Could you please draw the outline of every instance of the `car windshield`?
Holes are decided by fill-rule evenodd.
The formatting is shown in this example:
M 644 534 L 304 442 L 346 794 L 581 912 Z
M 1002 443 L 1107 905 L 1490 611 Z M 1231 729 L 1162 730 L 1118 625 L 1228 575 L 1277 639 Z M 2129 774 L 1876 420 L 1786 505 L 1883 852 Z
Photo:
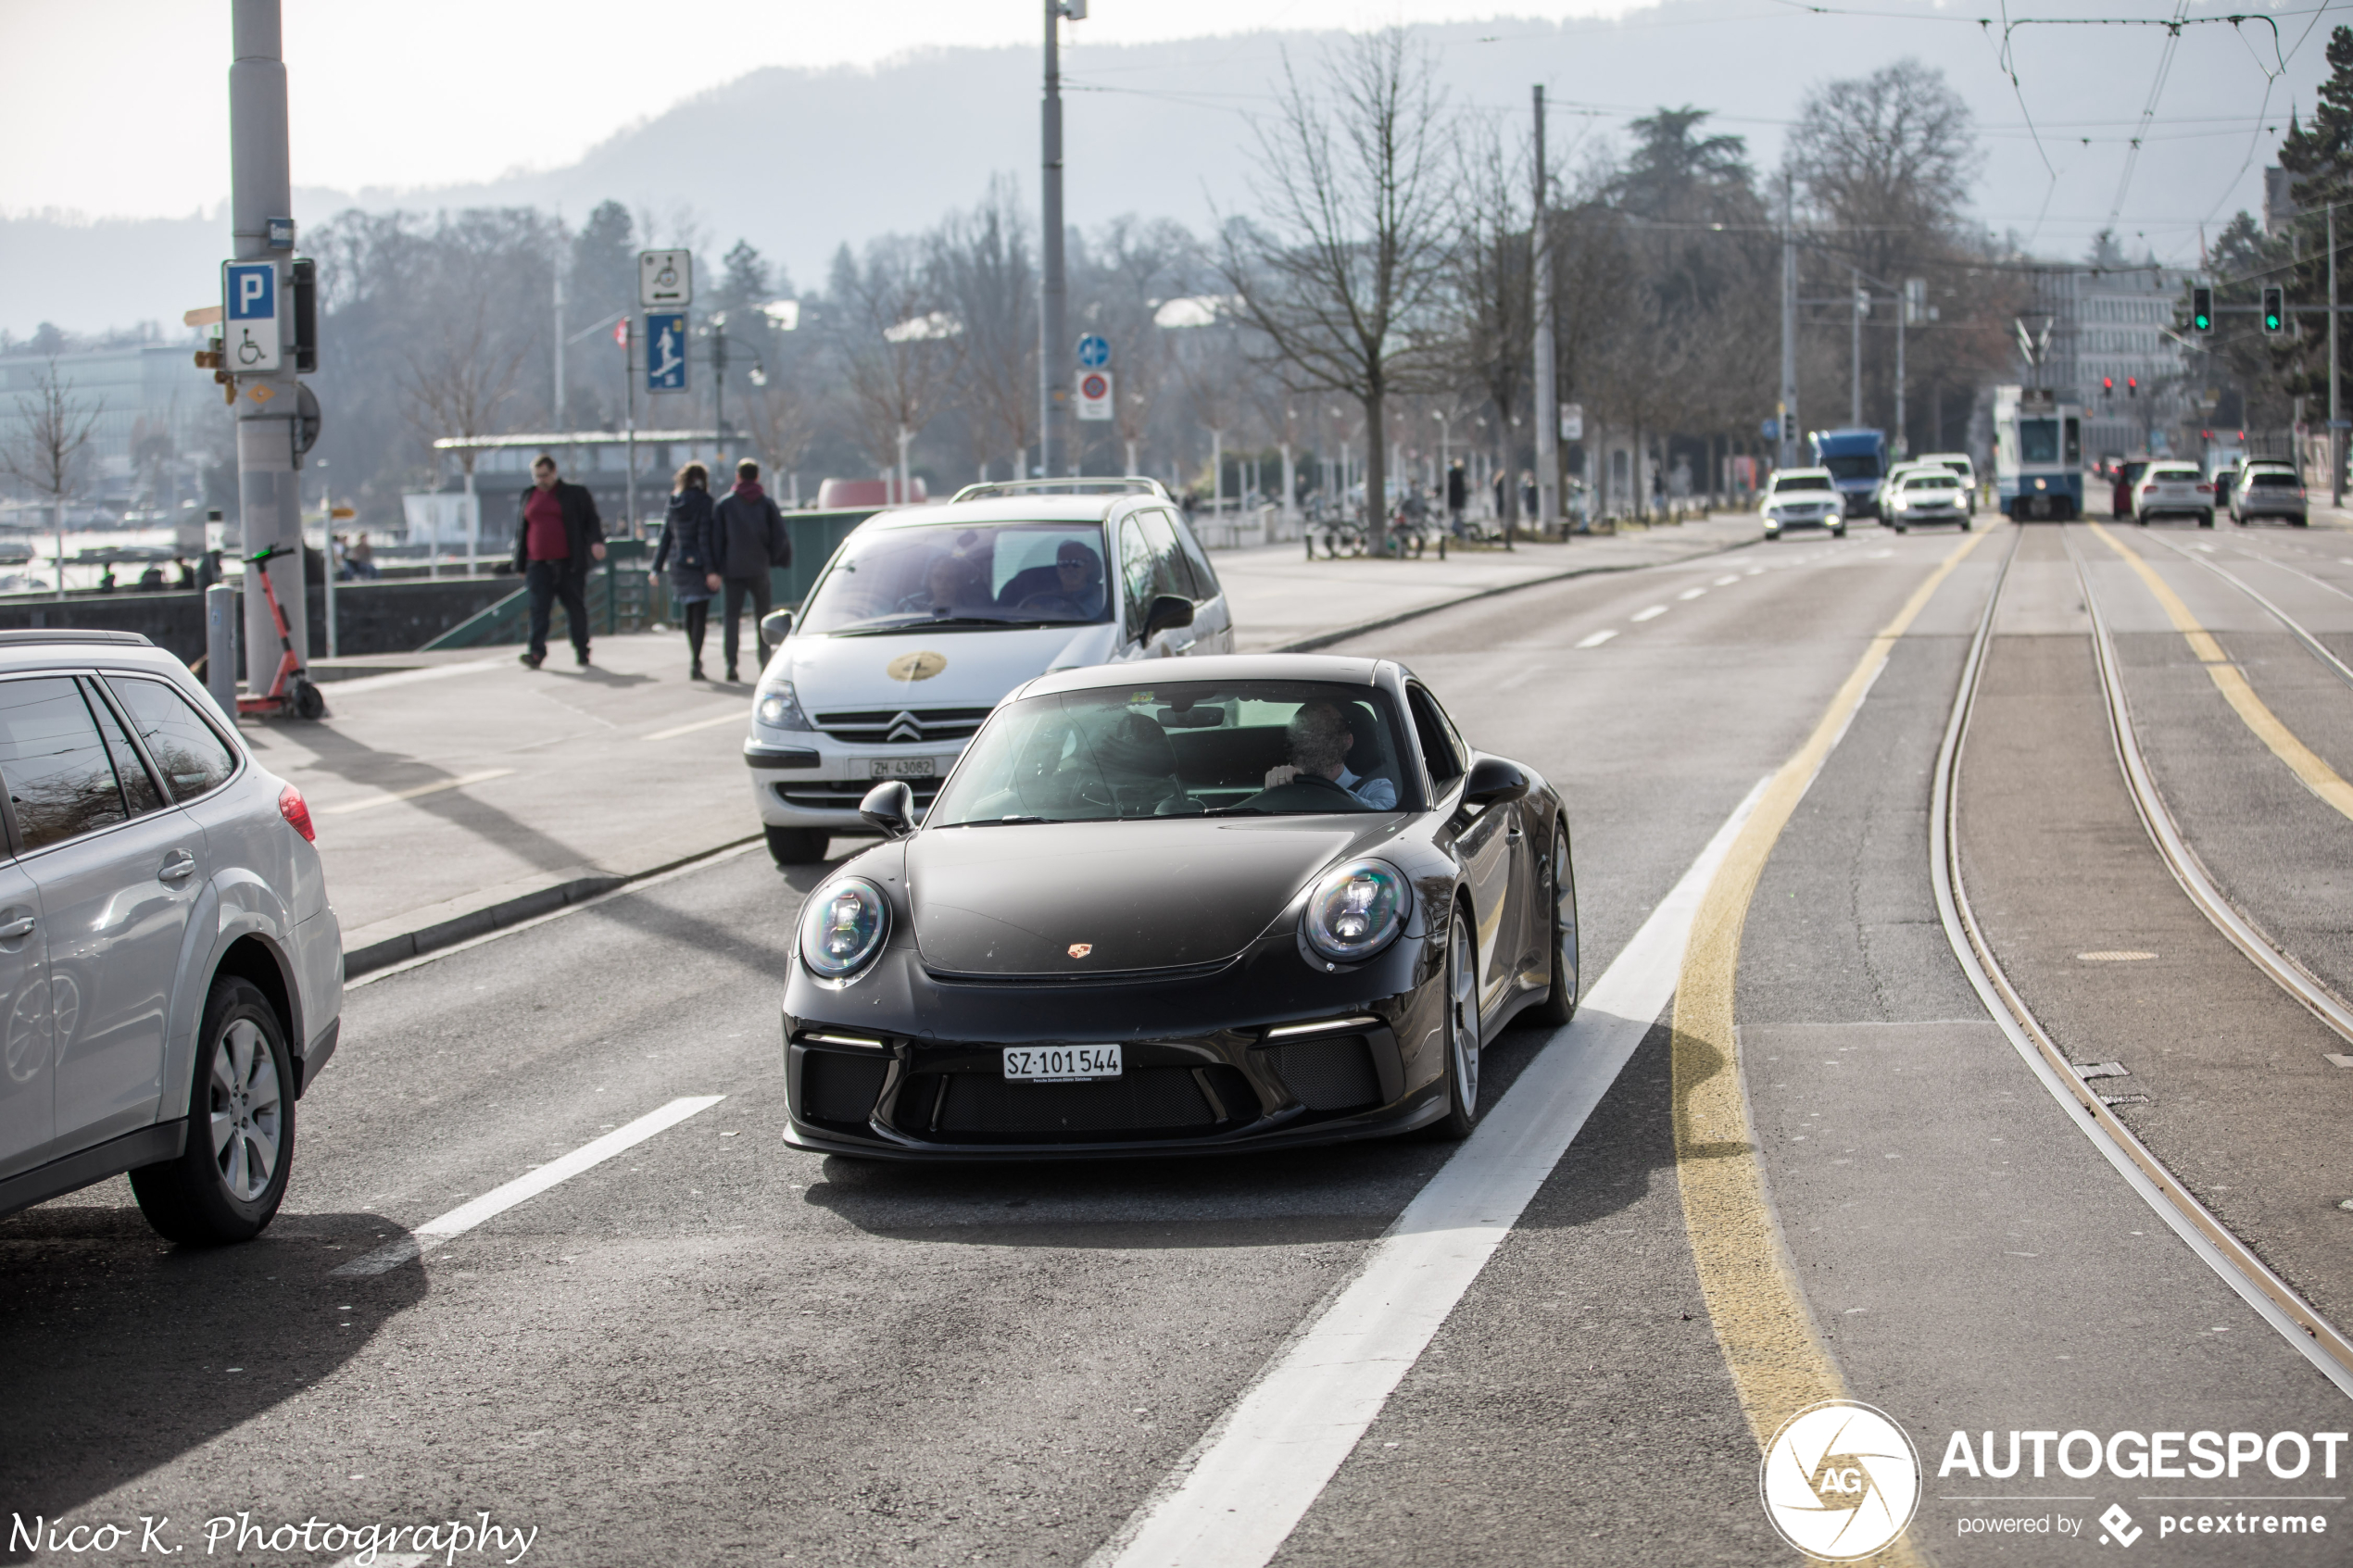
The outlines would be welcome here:
M 1779 477 L 1774 483 L 1773 494 L 1777 495 L 1802 491 L 1827 492 L 1831 488 L 1830 480 L 1824 476 L 1808 474 Z
M 1906 491 L 1954 490 L 1958 488 L 1958 481 L 1949 474 L 1938 474 L 1915 477 L 1907 480 L 1905 485 Z
M 1828 469 L 1836 479 L 1850 481 L 1878 479 L 1881 472 L 1880 458 L 1868 453 L 1843 456 L 1833 455 L 1821 458 L 1821 466 Z
M 1108 616 L 1102 529 L 1096 523 L 1040 521 L 893 527 L 855 533 L 815 591 L 799 630 L 816 634 L 883 632 L 917 625 L 973 628 L 1100 621 Z
M 1359 813 L 1397 809 L 1416 794 L 1406 788 L 1411 762 L 1385 694 L 1363 685 L 1268 681 L 1174 683 L 1156 681 L 1026 698 L 998 710 L 975 737 L 926 816 L 925 829 L 1197 815 L 1245 816 Z

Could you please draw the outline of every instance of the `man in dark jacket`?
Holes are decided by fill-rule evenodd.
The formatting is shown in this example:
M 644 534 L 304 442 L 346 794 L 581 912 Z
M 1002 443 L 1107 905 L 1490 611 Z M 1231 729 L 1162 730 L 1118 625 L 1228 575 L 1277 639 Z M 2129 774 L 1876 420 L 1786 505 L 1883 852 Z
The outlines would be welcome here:
M 585 598 L 585 579 L 594 563 L 606 558 L 603 528 L 591 493 L 584 486 L 560 481 L 554 458 L 543 452 L 534 463 L 534 485 L 522 493 L 519 503 L 514 563 L 529 592 L 529 644 L 521 660 L 535 671 L 544 662 L 552 608 L 559 598 L 563 604 L 578 666 L 590 664 L 589 621 Z
M 756 661 L 759 651 L 759 623 L 772 609 L 771 568 L 791 565 L 791 545 L 779 509 L 760 486 L 758 462 L 746 458 L 736 465 L 737 479 L 730 494 L 717 504 L 711 530 L 715 568 L 723 579 L 724 647 L 727 682 L 738 682 L 739 614 L 748 596 L 752 604 Z

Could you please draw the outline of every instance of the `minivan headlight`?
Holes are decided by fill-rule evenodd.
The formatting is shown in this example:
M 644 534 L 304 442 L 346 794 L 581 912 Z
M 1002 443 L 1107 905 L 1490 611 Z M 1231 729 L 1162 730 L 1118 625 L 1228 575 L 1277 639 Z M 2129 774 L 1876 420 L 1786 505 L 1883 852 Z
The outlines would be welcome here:
M 756 707 L 757 721 L 768 727 L 791 731 L 810 731 L 814 728 L 799 704 L 796 692 L 790 682 L 785 682 L 760 697 Z
M 1381 860 L 1359 859 L 1333 870 L 1319 880 L 1308 897 L 1302 931 L 1311 949 L 1333 962 L 1358 962 L 1374 955 L 1390 944 L 1403 928 L 1411 908 L 1411 889 L 1402 872 Z
M 861 878 L 848 878 L 822 889 L 805 904 L 800 921 L 799 946 L 802 960 L 814 973 L 825 979 L 843 979 L 861 970 L 880 948 L 888 929 L 888 907 L 878 888 Z

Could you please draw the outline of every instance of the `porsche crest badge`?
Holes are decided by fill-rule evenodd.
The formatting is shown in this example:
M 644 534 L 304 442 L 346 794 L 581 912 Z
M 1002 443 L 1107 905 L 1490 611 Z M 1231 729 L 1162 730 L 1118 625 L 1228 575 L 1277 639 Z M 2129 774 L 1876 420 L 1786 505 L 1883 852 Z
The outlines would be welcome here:
M 944 671 L 948 662 L 944 655 L 935 651 L 922 650 L 903 655 L 890 661 L 886 668 L 887 674 L 893 679 L 903 682 L 912 682 L 929 679 Z
M 1091 953 L 1092 945 L 1086 943 L 1073 943 L 1066 949 L 1069 957 L 1075 960 L 1084 959 Z

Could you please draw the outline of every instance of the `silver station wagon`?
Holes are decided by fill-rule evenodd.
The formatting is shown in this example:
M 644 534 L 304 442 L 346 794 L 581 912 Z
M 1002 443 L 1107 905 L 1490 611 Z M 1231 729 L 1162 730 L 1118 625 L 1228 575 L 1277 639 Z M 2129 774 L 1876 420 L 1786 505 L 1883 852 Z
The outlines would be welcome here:
M 178 1243 L 214 1244 L 249 1239 L 271 1221 L 284 1194 L 295 1142 L 295 1104 L 336 1047 L 343 976 L 340 936 L 301 793 L 258 765 L 229 721 L 179 660 L 133 633 L 94 632 L 0 632 L 0 1215 L 128 1172 L 140 1207 L 157 1232 Z

